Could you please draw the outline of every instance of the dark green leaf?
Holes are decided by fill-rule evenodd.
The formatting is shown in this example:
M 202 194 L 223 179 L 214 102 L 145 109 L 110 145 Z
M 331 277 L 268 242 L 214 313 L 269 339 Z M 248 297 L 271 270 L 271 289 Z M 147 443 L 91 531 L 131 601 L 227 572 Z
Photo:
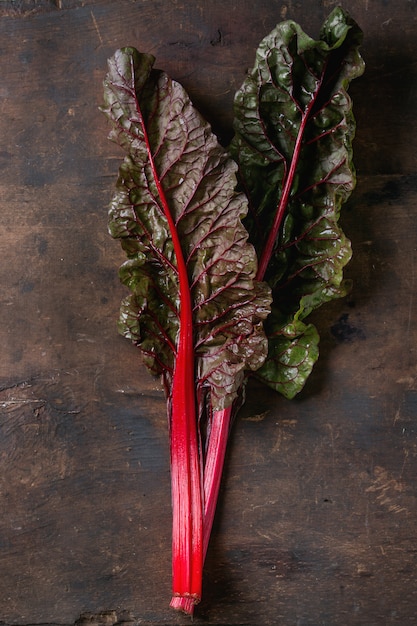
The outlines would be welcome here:
M 264 276 L 273 289 L 274 307 L 283 318 L 283 329 L 297 321 L 296 347 L 300 345 L 303 334 L 312 333 L 311 325 L 300 326 L 301 320 L 323 303 L 346 294 L 348 285 L 343 281 L 343 269 L 351 255 L 350 243 L 339 226 L 340 209 L 355 186 L 355 173 L 352 161 L 352 142 L 355 130 L 351 101 L 347 93 L 350 81 L 362 73 L 364 66 L 358 48 L 362 39 L 362 32 L 347 13 L 337 7 L 325 22 L 317 42 L 307 36 L 294 21 L 280 23 L 261 43 L 256 54 L 255 65 L 236 94 L 235 103 L 235 135 L 231 147 L 232 153 L 238 163 L 242 187 L 248 195 L 250 211 L 246 223 L 262 264 L 263 255 L 269 262 Z M 298 366 L 299 353 L 294 347 L 293 360 L 273 359 L 258 372 L 261 377 L 268 369 L 267 381 L 285 379 L 286 373 L 271 374 L 272 366 L 298 368 L 297 385 L 301 389 L 307 376 L 316 357 L 317 345 L 306 337 L 302 344 L 312 353 Z M 268 249 L 268 234 L 277 226 L 278 233 L 273 245 Z M 279 352 L 274 338 L 274 348 L 270 348 L 269 355 Z
M 319 337 L 314 324 L 305 324 L 297 318 L 288 323 L 278 311 L 273 311 L 268 319 L 267 326 L 269 341 L 269 348 L 268 357 L 262 368 L 254 375 L 290 400 L 293 398 L 304 385 L 318 357 L 318 349 Z

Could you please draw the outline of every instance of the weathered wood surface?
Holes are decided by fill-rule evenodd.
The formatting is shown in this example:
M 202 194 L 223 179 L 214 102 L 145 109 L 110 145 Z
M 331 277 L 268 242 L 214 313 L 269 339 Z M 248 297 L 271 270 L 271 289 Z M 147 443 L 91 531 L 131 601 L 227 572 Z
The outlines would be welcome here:
M 157 56 L 158 64 L 183 84 L 224 141 L 230 136 L 232 98 L 261 38 L 282 18 L 293 18 L 314 36 L 334 2 L 157 0 L 0 2 L 1 267 L 0 460 L 0 620 L 8 624 L 61 623 L 104 624 L 128 621 L 143 624 L 180 624 L 190 620 L 170 612 L 170 505 L 168 447 L 164 401 L 160 388 L 143 370 L 137 352 L 116 333 L 115 322 L 123 291 L 116 277 L 122 253 L 106 232 L 106 212 L 122 153 L 106 140 L 107 123 L 98 111 L 107 59 L 120 45 L 134 45 Z M 351 87 L 359 127 L 355 146 L 359 185 L 345 212 L 344 226 L 353 243 L 354 258 L 346 274 L 355 281 L 351 297 L 326 307 L 316 318 L 323 338 L 320 360 L 303 394 L 291 403 L 253 385 L 233 435 L 218 517 L 207 561 L 204 598 L 194 623 L 305 626 L 416 624 L 417 618 L 417 443 L 416 432 L 417 386 L 415 270 L 417 233 L 416 102 L 416 1 L 351 0 L 343 3 L 365 30 L 366 76 Z

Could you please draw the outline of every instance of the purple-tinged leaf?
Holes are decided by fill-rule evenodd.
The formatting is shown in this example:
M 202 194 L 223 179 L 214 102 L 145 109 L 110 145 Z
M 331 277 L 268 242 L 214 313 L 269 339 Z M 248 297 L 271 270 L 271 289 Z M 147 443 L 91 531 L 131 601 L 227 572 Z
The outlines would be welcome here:
M 247 240 L 247 232 L 241 221 L 247 213 L 247 202 L 244 194 L 235 192 L 237 166 L 218 143 L 210 128 L 193 106 L 183 88 L 164 73 L 153 69 L 153 56 L 138 53 L 133 47 L 117 51 L 109 63 L 109 71 L 105 83 L 105 113 L 114 124 L 110 137 L 125 149 L 127 154 L 120 168 L 117 190 L 110 210 L 110 233 L 120 240 L 129 258 L 120 271 L 121 279 L 132 291 L 122 304 L 119 329 L 142 350 L 147 365 L 154 374 L 162 375 L 168 390 L 174 368 L 181 306 L 178 281 L 178 264 L 161 196 L 162 190 L 180 241 L 191 293 L 196 371 L 189 374 L 194 378 L 201 411 L 207 392 L 214 411 L 230 405 L 243 381 L 245 369 L 257 369 L 264 361 L 267 345 L 262 323 L 269 311 L 270 300 L 269 287 L 255 280 L 257 261 L 253 246 Z

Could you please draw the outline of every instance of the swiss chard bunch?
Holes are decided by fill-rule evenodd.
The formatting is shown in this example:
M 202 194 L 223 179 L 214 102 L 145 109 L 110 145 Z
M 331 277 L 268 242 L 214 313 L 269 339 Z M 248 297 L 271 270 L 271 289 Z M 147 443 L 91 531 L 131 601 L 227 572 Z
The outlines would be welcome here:
M 291 20 L 280 24 L 259 44 L 254 67 L 235 96 L 235 136 L 228 150 L 220 146 L 207 123 L 194 108 L 183 88 L 161 71 L 154 69 L 154 58 L 133 48 L 119 49 L 109 61 L 109 71 L 105 81 L 105 103 L 103 110 L 112 123 L 111 137 L 125 152 L 110 210 L 110 235 L 120 239 L 127 256 L 119 275 L 131 293 L 122 302 L 118 330 L 138 346 L 151 373 L 161 377 L 166 394 L 170 441 L 173 524 L 172 545 L 173 577 L 172 607 L 191 613 L 201 597 L 203 564 L 212 526 L 231 421 L 243 401 L 247 377 L 251 373 L 290 399 L 301 390 L 318 356 L 318 334 L 313 325 L 306 322 L 307 315 L 323 303 L 347 293 L 342 271 L 351 254 L 350 245 L 338 223 L 341 206 L 354 188 L 355 176 L 352 161 L 352 143 L 355 125 L 347 89 L 351 80 L 363 72 L 363 62 L 358 51 L 362 35 L 356 23 L 339 7 L 327 19 L 316 42 Z

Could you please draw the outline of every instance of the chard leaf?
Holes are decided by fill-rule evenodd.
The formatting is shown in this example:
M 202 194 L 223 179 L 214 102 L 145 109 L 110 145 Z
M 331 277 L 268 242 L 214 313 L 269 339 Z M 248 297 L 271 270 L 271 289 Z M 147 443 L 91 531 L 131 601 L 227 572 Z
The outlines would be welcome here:
M 181 305 L 179 286 L 179 260 L 172 241 L 172 226 L 167 218 L 167 209 L 180 242 L 191 294 L 195 359 L 195 372 L 189 372 L 195 379 L 196 393 L 201 411 L 208 393 L 213 410 L 219 410 L 231 404 L 243 381 L 245 369 L 255 370 L 265 361 L 267 342 L 263 329 L 263 322 L 270 310 L 270 288 L 256 279 L 257 258 L 241 220 L 247 214 L 247 201 L 244 194 L 236 192 L 236 164 L 218 143 L 210 128 L 193 106 L 183 88 L 164 73 L 153 69 L 154 58 L 129 47 L 116 51 L 109 63 L 109 71 L 105 81 L 105 105 L 102 109 L 112 123 L 110 137 L 125 150 L 126 156 L 120 168 L 116 191 L 109 212 L 109 229 L 112 236 L 120 239 L 128 258 L 120 270 L 120 277 L 131 293 L 122 302 L 119 325 L 120 332 L 135 343 L 143 353 L 145 363 L 153 374 L 162 376 L 168 396 L 175 364 Z
M 350 243 L 339 225 L 340 209 L 354 188 L 356 180 L 352 157 L 352 142 L 355 130 L 351 101 L 347 92 L 350 81 L 363 73 L 364 65 L 358 50 L 362 37 L 360 29 L 344 10 L 337 7 L 324 23 L 318 41 L 313 40 L 293 21 L 282 22 L 262 41 L 257 51 L 255 64 L 235 96 L 235 135 L 230 149 L 239 166 L 241 185 L 249 199 L 249 213 L 246 223 L 260 260 L 258 278 L 266 280 L 273 289 L 274 313 L 268 323 L 270 343 L 268 360 L 256 375 L 290 398 L 300 391 L 318 355 L 316 332 L 302 322 L 310 312 L 328 301 L 345 295 L 349 285 L 343 279 L 343 269 L 351 257 Z M 299 349 L 301 345 L 306 352 L 301 361 Z
M 317 330 L 313 324 L 306 324 L 298 319 L 294 319 L 289 322 L 280 312 L 275 310 L 268 318 L 266 326 L 269 339 L 269 351 L 268 358 L 261 370 L 261 378 L 264 382 L 287 398 L 292 399 L 304 385 L 318 357 L 319 336 Z

